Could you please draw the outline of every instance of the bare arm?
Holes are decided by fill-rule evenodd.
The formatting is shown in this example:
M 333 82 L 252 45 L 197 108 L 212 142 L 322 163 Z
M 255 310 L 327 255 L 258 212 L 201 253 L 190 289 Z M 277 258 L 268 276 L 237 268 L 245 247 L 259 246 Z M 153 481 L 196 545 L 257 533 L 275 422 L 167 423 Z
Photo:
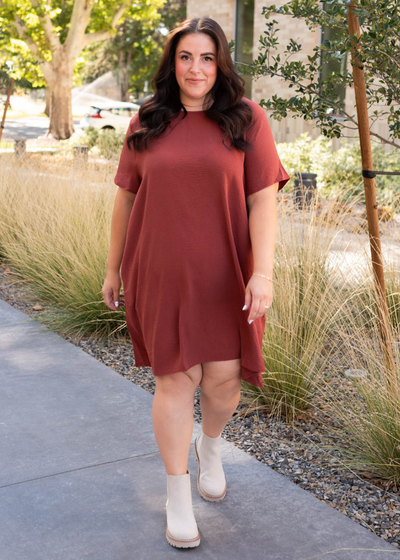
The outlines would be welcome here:
M 247 204 L 249 211 L 249 227 L 254 263 L 254 272 L 265 275 L 272 279 L 273 271 L 273 265 L 277 231 L 277 207 L 276 196 L 279 184 L 278 182 L 247 197 Z M 261 276 L 256 275 L 251 277 L 246 288 L 245 303 L 250 310 L 248 320 L 251 321 L 261 316 L 266 313 L 265 305 L 271 306 L 273 295 L 272 282 Z
M 102 292 L 105 303 L 111 309 L 116 311 L 119 307 L 114 304 L 119 301 L 119 296 L 121 285 L 120 268 L 126 240 L 127 229 L 130 215 L 136 194 L 132 193 L 121 188 L 118 188 L 115 199 L 111 223 L 111 228 L 110 245 L 107 263 L 107 274 L 102 288 Z

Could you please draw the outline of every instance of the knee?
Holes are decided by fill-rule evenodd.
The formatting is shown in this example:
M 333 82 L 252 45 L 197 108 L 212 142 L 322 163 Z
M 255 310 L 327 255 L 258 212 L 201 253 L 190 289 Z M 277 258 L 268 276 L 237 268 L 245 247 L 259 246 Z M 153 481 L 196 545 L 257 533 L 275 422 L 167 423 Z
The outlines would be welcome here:
M 190 370 L 157 376 L 155 377 L 156 389 L 165 393 L 177 396 L 184 394 L 194 394 L 201 378 L 198 370 L 191 368 Z
M 220 400 L 228 400 L 233 397 L 237 395 L 241 388 L 241 376 L 239 375 L 225 380 L 216 382 L 216 381 L 203 378 L 200 384 L 201 390 L 207 397 Z

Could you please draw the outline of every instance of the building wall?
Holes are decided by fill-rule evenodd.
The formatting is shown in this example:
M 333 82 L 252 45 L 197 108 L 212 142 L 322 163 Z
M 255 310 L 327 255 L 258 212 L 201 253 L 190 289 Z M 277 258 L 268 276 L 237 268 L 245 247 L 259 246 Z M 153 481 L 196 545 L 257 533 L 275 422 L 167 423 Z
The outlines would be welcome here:
M 202 17 L 210 17 L 218 22 L 227 37 L 228 42 L 234 38 L 234 24 L 235 4 L 235 0 L 187 0 L 187 18 Z
M 308 55 L 313 55 L 313 48 L 320 43 L 320 29 L 311 31 L 305 22 L 291 17 L 275 13 L 270 19 L 275 19 L 279 22 L 278 26 L 279 30 L 278 35 L 279 48 L 273 53 L 280 53 L 282 62 L 284 56 L 283 51 L 291 37 L 302 45 L 302 51 L 291 56 L 291 60 L 302 60 L 306 63 Z M 236 4 L 235 0 L 187 0 L 187 17 L 210 17 L 216 20 L 221 26 L 227 38 L 228 42 L 235 38 L 235 18 Z M 274 120 L 271 116 L 269 120 L 276 143 L 283 142 L 291 142 L 307 131 L 312 139 L 318 138 L 320 131 L 313 120 L 306 121 L 300 117 L 295 119 L 290 115 L 280 121 Z M 256 80 L 253 78 L 252 99 L 258 103 L 263 99 L 267 100 L 277 93 L 284 98 L 292 96 L 294 90 L 278 77 L 262 76 Z M 253 59 L 257 58 L 259 53 L 259 39 L 263 34 L 267 20 L 262 14 L 262 9 L 265 4 L 265 0 L 255 0 L 253 51 Z M 348 114 L 354 115 L 357 120 L 354 88 L 347 88 L 345 104 L 345 109 Z M 388 139 L 388 125 L 383 121 L 371 125 L 371 130 Z M 357 138 L 358 132 L 354 125 L 346 123 L 352 130 L 346 130 L 345 135 L 350 138 Z M 340 147 L 340 139 L 334 138 L 331 147 L 335 150 Z M 285 0 L 274 0 L 276 7 L 285 4 Z M 348 60 L 348 72 L 352 72 L 351 60 Z M 370 111 L 370 123 L 373 118 L 374 106 Z M 268 117 L 273 111 L 267 111 Z M 377 141 L 372 136 L 371 141 Z
M 311 32 L 303 21 L 294 20 L 291 16 L 275 14 L 267 20 L 262 13 L 262 9 L 265 4 L 265 0 L 255 0 L 254 32 L 253 47 L 253 59 L 257 58 L 259 53 L 260 38 L 263 34 L 267 21 L 274 19 L 278 21 L 279 48 L 274 51 L 274 56 L 280 54 L 282 62 L 285 58 L 284 50 L 291 37 L 302 44 L 302 51 L 295 54 L 297 60 L 307 62 L 307 56 L 313 54 L 312 49 L 318 44 L 319 38 L 318 32 Z M 289 115 L 280 122 L 270 117 L 271 128 L 276 142 L 292 142 L 306 130 L 313 139 L 318 136 L 319 130 L 313 125 L 314 121 L 305 121 L 300 118 L 295 119 Z M 263 76 L 253 82 L 253 100 L 259 103 L 261 99 L 268 99 L 277 93 L 284 98 L 288 98 L 293 95 L 293 91 L 284 80 L 278 77 Z M 274 1 L 276 6 L 282 6 L 285 2 L 280 0 Z M 270 64 L 274 63 L 271 57 Z M 273 111 L 267 111 L 270 115 Z

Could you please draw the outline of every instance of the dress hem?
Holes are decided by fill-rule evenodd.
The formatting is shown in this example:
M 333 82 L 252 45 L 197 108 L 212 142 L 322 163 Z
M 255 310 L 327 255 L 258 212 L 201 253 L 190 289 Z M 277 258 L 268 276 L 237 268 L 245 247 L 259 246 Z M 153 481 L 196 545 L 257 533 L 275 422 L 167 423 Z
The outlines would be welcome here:
M 257 372 L 244 367 L 241 362 L 241 380 L 260 388 L 264 387 L 263 386 L 263 381 L 262 372 Z M 153 370 L 153 374 L 155 377 L 167 375 L 172 375 L 180 371 L 184 371 L 189 369 L 195 365 L 211 361 L 226 361 L 241 358 L 236 356 L 237 357 L 230 357 L 217 360 L 215 359 L 209 359 L 201 361 L 196 361 L 187 367 L 183 367 L 176 371 L 172 372 L 168 372 L 156 373 Z M 135 367 L 152 367 L 149 359 L 143 359 L 139 357 L 135 357 Z

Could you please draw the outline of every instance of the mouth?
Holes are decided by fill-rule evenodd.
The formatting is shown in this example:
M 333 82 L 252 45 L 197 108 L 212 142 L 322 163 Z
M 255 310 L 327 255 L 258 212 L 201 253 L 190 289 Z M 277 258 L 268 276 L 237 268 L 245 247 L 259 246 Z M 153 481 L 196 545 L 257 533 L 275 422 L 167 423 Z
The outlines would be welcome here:
M 193 83 L 199 83 L 203 81 L 203 80 L 190 79 L 186 80 Z

